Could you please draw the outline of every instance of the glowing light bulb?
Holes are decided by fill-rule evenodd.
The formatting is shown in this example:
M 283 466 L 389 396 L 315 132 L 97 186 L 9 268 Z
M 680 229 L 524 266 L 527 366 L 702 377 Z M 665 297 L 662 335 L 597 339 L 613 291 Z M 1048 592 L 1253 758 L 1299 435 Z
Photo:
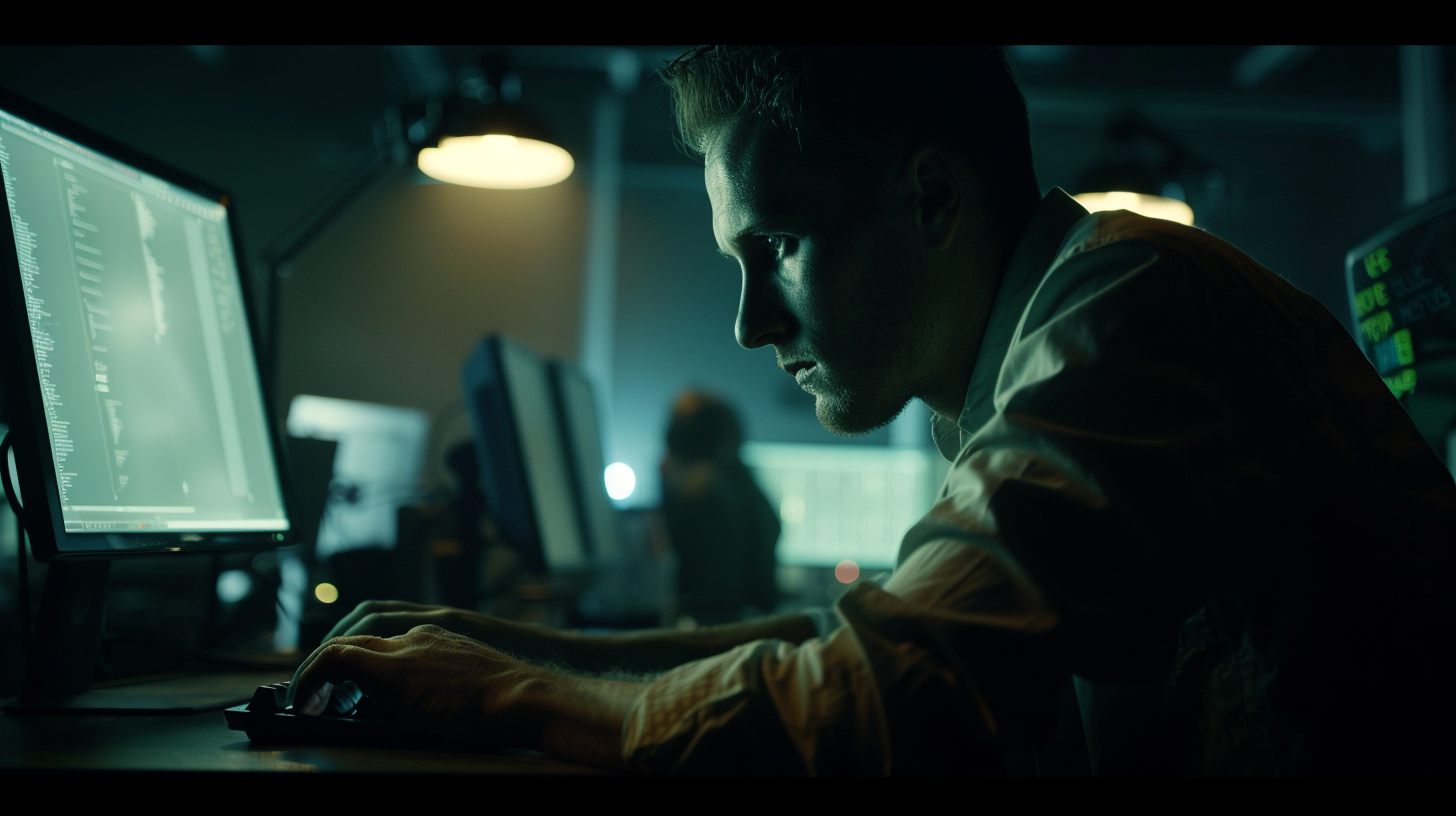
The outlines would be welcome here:
M 1194 224 L 1194 212 L 1188 204 L 1173 198 L 1122 191 L 1078 194 L 1072 197 L 1090 212 L 1118 210 L 1127 210 L 1144 216 L 1172 221 L 1190 226 Z
M 634 471 L 627 465 L 621 462 L 615 462 L 605 469 L 604 476 L 607 493 L 614 500 L 623 500 L 629 497 L 635 490 L 636 479 Z
M 418 155 L 418 168 L 427 175 L 445 182 L 469 186 L 504 189 L 523 189 L 552 185 L 566 179 L 574 170 L 574 161 L 566 150 L 548 142 L 506 135 L 493 134 L 484 136 L 450 137 L 442 138 L 438 148 L 423 148 Z
M 339 595 L 338 589 L 333 585 L 329 583 L 320 583 L 315 588 L 314 593 L 316 598 L 321 602 L 327 604 L 337 602 Z

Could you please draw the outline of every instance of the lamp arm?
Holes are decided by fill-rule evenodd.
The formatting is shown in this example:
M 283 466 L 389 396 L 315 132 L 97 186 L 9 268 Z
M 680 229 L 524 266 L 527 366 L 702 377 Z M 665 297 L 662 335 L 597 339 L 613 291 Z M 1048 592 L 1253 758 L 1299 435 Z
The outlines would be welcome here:
M 262 281 L 264 310 L 259 333 L 263 340 L 262 375 L 270 385 L 276 385 L 280 324 L 281 278 L 289 276 L 293 261 L 323 232 L 375 185 L 393 163 L 385 151 L 375 150 L 313 210 L 267 249 L 255 265 L 255 275 Z

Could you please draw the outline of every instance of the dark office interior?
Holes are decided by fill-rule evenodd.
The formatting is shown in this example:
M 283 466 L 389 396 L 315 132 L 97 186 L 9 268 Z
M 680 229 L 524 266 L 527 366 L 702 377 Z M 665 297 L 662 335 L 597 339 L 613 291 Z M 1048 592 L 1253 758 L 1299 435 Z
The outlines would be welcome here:
M 7 185 L 13 233 L 0 266 L 7 378 L 0 405 L 26 522 L 0 508 L 0 774 L 157 771 L 283 775 L 295 770 L 425 774 L 731 773 L 978 773 L 1045 776 L 1145 773 L 1106 758 L 1129 738 L 1087 713 L 1091 694 L 1059 674 L 1034 739 L 976 748 L 976 760 L 821 762 L 795 742 L 704 736 L 698 764 L 654 764 L 670 739 L 619 768 L 539 745 L 502 745 L 412 728 L 408 716 L 347 697 L 343 675 L 319 718 L 286 713 L 289 679 L 330 634 L 360 633 L 369 600 L 426 605 L 589 639 L 657 629 L 693 645 L 752 620 L 812 620 L 819 640 L 890 608 L 844 601 L 893 592 L 902 539 L 971 465 L 929 432 L 933 410 L 920 400 L 867 434 L 828 433 L 811 394 L 784 376 L 767 346 L 745 350 L 734 335 L 742 275 L 716 236 L 703 159 L 684 143 L 661 70 L 688 46 L 227 46 L 8 46 L 0 51 L 0 107 Z M 1440 512 L 1379 529 L 1432 543 L 1408 563 L 1450 565 L 1456 444 L 1456 310 L 1449 311 L 1456 261 L 1451 107 L 1456 55 L 1449 46 L 1022 46 L 1002 47 L 1025 101 L 1040 196 L 1062 190 L 1092 212 L 1127 210 L 1188 225 L 1232 246 L 1334 315 L 1351 359 L 1401 413 L 1361 414 L 1371 402 L 1341 402 L 1353 428 L 1394 421 L 1418 444 L 1399 455 L 1427 460 L 1418 494 Z M 237 502 L 240 523 L 185 507 L 125 507 L 127 456 L 144 491 L 151 458 L 123 449 L 124 427 L 188 448 L 187 397 L 132 394 L 107 380 L 97 333 L 102 250 L 83 169 L 116 188 L 117 216 L 142 232 L 136 302 L 168 303 L 174 338 L 216 299 L 177 371 L 195 363 L 210 422 L 227 424 L 204 487 Z M 60 338 L 51 375 L 28 274 L 47 274 L 42 220 L 28 209 L 26 157 L 45 147 L 74 228 L 81 296 L 92 336 L 85 385 L 94 378 L 115 508 L 65 504 L 90 484 L 63 465 L 91 443 L 63 422 L 47 379 L 71 361 Z M 461 181 L 443 169 L 448 139 L 504 139 L 541 174 Z M 1449 732 L 1414 765 L 1348 760 L 1330 774 L 1450 774 Z M 1323 774 L 1322 765 L 1207 763 L 1187 771 L 1149 764 L 1146 774 Z M 614 682 L 653 682 L 667 667 L 629 655 L 590 667 Z M 1310 491 L 1298 484 L 1260 492 L 1235 514 L 1277 513 Z M 1401 637 L 1451 664 L 1450 630 Z M 1450 573 L 1411 583 L 1444 596 L 1433 607 L 1450 616 Z M 870 726 L 835 726 L 817 739 L 873 742 Z M 170 343 L 159 304 L 141 356 Z M 1085 531 L 1078 510 L 1056 510 L 1044 524 Z M 562 647 L 534 663 L 572 668 L 577 652 Z M 885 52 L 865 50 L 863 72 L 887 73 Z M 884 743 L 900 751 L 907 725 L 886 721 Z M 529 649 L 462 632 L 523 660 Z M 1392 490 L 1389 517 L 1416 513 Z M 172 241 L 165 202 L 182 213 Z M 197 302 L 165 301 L 196 284 Z M 883 670 L 865 645 L 866 677 Z M 1012 518 L 1012 498 L 987 500 Z

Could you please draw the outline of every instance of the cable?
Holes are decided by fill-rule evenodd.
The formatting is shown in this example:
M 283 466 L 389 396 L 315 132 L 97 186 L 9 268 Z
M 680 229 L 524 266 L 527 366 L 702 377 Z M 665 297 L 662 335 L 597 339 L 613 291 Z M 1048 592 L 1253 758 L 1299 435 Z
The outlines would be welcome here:
M 18 564 L 18 610 L 22 631 L 24 653 L 28 655 L 32 636 L 30 616 L 30 591 L 28 573 L 27 538 L 23 507 L 20 502 L 12 481 L 10 469 L 10 457 L 13 446 L 9 430 L 0 442 L 0 479 L 10 507 L 16 519 L 16 529 Z

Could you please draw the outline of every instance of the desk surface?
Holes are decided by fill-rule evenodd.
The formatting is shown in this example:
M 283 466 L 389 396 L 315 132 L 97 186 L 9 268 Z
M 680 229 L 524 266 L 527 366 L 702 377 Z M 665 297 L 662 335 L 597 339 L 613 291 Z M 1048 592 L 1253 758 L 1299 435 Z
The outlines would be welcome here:
M 255 746 L 243 732 L 228 729 L 221 710 L 199 714 L 175 716 L 146 716 L 46 715 L 0 716 L 0 771 L 88 772 L 147 771 L 224 772 L 304 772 L 530 775 L 569 775 L 596 774 L 600 771 L 526 752 L 480 753 L 384 748 L 357 748 L 326 746 Z

